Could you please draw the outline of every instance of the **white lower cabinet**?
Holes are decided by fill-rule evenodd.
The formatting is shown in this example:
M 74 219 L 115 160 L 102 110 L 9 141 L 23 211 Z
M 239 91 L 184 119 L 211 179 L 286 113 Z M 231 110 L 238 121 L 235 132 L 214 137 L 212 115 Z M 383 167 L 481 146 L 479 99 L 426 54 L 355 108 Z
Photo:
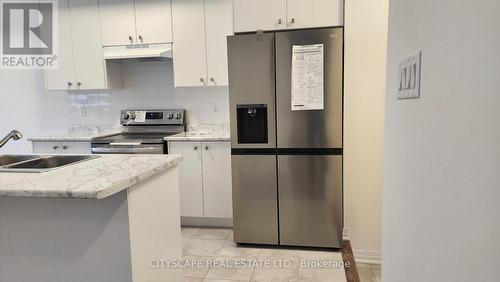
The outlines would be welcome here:
M 180 172 L 181 216 L 186 217 L 223 218 L 228 219 L 232 218 L 232 195 L 231 172 L 231 149 L 230 142 L 197 142 L 171 141 L 169 145 L 169 153 L 174 154 L 179 154 L 183 156 L 183 161 L 180 166 Z
M 204 217 L 213 217 L 232 218 L 232 191 L 231 168 L 231 148 L 230 143 L 222 143 L 214 142 L 210 143 L 206 142 L 203 145 L 203 179 Z
M 90 142 L 55 142 L 37 141 L 33 141 L 33 153 L 38 154 L 91 154 L 91 147 Z
M 170 142 L 169 153 L 174 154 L 178 154 L 183 156 L 183 160 L 179 168 L 179 174 L 181 205 L 181 216 L 194 217 L 203 217 L 203 199 L 202 158 L 201 143 L 193 142 Z

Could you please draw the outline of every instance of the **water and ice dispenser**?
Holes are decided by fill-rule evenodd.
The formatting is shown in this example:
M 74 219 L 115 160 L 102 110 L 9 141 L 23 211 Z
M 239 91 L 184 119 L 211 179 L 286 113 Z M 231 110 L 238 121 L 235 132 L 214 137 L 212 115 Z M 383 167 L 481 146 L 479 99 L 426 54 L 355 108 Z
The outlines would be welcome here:
M 237 124 L 238 144 L 263 144 L 268 143 L 268 120 L 267 105 L 263 104 L 257 104 L 259 105 L 252 104 L 254 105 L 237 105 Z

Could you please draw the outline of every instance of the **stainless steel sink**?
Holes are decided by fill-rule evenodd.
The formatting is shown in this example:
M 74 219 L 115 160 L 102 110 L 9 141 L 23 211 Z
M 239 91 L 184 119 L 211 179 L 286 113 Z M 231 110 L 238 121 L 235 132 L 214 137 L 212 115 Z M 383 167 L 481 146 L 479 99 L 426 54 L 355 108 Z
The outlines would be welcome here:
M 2 155 L 4 156 L 0 156 L 0 167 L 30 160 L 41 158 L 41 156 L 37 155 Z
M 0 161 L 5 157 L 5 162 L 11 161 L 10 164 L 0 166 L 0 172 L 13 172 L 36 173 L 41 173 L 50 171 L 79 163 L 100 157 L 95 155 L 59 155 L 49 156 L 27 155 L 23 156 L 0 156 Z M 18 162 L 14 162 L 16 157 L 18 158 Z

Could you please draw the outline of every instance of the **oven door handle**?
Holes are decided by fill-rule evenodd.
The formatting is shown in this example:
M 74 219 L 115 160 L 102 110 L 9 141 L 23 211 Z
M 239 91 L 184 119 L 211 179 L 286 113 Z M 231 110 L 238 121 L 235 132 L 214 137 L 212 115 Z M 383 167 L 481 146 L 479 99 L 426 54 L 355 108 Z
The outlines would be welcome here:
M 134 147 L 120 146 L 92 146 L 91 150 L 92 154 L 164 154 L 164 149 L 162 145 L 149 145 L 147 146 Z
M 111 146 L 139 146 L 143 143 L 110 143 Z

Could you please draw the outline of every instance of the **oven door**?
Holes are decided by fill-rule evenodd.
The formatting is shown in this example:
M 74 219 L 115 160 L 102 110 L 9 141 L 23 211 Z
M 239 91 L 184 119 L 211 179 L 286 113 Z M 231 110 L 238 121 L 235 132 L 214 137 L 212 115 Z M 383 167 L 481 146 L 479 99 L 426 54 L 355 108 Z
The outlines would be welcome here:
M 91 150 L 92 154 L 165 154 L 165 148 L 164 144 L 152 144 L 130 143 L 112 143 L 110 144 L 92 144 Z

